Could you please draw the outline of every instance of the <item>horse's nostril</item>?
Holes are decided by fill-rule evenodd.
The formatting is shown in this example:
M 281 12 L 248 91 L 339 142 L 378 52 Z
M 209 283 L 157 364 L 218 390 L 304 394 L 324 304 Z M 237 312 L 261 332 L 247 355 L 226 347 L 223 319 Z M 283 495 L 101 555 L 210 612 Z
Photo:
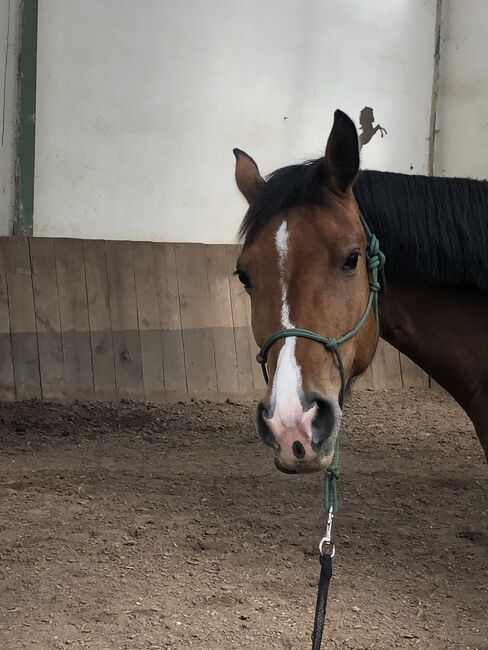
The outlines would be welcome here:
M 332 404 L 327 399 L 316 397 L 314 401 L 317 407 L 316 413 L 312 425 L 312 434 L 313 444 L 319 446 L 326 442 L 332 433 L 336 422 L 336 415 Z
M 305 449 L 302 443 L 298 441 L 294 441 L 293 445 L 292 446 L 292 450 L 295 457 L 300 460 L 304 458 L 305 456 Z
M 257 428 L 259 435 L 264 443 L 269 446 L 277 450 L 278 444 L 266 420 L 268 416 L 268 412 L 266 407 L 264 403 L 260 402 L 258 405 L 257 414 Z

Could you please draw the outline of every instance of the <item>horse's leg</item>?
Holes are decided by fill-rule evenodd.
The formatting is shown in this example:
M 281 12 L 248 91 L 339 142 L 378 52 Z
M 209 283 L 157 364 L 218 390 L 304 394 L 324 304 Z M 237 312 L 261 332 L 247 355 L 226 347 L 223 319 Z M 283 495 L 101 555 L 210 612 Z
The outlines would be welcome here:
M 484 387 L 476 393 L 470 405 L 466 410 L 467 414 L 472 421 L 488 462 L 488 387 Z

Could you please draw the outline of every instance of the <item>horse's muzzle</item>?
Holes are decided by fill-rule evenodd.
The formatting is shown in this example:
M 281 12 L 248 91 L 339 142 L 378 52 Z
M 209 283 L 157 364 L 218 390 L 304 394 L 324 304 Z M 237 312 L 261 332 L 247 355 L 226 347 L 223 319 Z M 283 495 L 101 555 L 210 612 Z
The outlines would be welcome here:
M 304 402 L 305 406 L 298 405 L 293 414 L 283 417 L 276 407 L 272 413 L 264 401 L 259 403 L 257 413 L 257 430 L 264 443 L 274 449 L 276 467 L 286 473 L 302 473 L 326 470 L 332 461 L 335 441 L 339 428 L 341 416 L 341 411 L 337 403 L 326 397 L 314 394 L 309 396 Z

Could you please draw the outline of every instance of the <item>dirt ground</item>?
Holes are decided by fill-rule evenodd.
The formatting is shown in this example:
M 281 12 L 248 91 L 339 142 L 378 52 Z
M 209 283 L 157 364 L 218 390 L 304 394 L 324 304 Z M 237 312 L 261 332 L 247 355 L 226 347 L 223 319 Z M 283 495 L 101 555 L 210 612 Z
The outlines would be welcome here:
M 258 440 L 253 427 L 254 407 L 231 404 L 192 403 L 159 407 L 128 403 L 117 406 L 80 404 L 70 407 L 32 402 L 0 406 L 0 648 L 91 648 L 117 650 L 309 649 L 318 570 L 316 546 L 323 528 L 320 475 L 286 476 L 275 471 L 269 452 Z M 326 648 L 390 650 L 396 648 L 487 650 L 488 642 L 488 471 L 469 421 L 455 405 L 436 392 L 358 393 L 349 403 L 343 429 L 341 510 L 336 522 L 337 553 L 330 598 Z

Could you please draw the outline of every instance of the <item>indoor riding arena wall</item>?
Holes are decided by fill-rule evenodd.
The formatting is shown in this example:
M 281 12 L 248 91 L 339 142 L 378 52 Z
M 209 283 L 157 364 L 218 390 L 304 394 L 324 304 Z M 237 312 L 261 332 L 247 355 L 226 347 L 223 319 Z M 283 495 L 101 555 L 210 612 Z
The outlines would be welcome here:
M 91 400 L 116 401 L 123 399 L 156 402 L 187 400 L 192 398 L 247 401 L 262 395 L 264 384 L 260 368 L 255 361 L 257 349 L 250 326 L 249 299 L 233 273 L 239 245 L 180 244 L 50 238 L 3 237 L 0 241 L 0 399 Z M 429 378 L 409 360 L 381 341 L 372 367 L 357 382 L 357 389 L 429 387 Z

